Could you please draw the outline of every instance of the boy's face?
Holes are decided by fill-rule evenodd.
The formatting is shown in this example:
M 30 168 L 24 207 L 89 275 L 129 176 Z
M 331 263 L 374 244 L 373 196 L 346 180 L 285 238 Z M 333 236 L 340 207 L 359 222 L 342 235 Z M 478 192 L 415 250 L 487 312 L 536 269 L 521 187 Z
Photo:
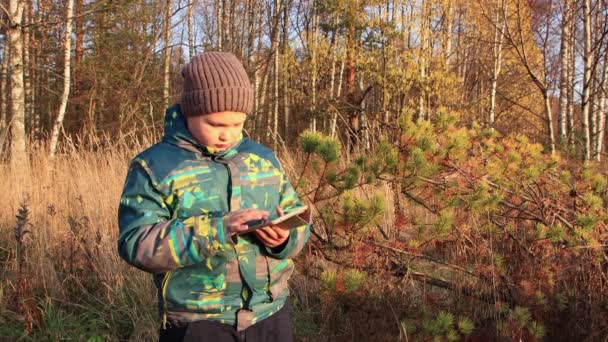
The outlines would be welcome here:
M 200 144 L 219 150 L 225 150 L 233 144 L 240 138 L 247 115 L 241 112 L 236 112 L 226 111 L 202 115 L 187 117 L 187 123 L 188 129 L 192 135 Z

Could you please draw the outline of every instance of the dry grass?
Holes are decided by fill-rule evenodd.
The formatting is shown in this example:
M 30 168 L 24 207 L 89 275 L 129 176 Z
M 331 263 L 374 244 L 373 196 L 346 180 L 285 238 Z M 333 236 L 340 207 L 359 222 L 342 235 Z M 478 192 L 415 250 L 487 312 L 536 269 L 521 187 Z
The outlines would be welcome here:
M 116 328 L 109 325 L 120 321 L 125 331 L 131 330 L 134 338 L 152 338 L 156 329 L 153 286 L 148 275 L 133 268 L 122 261 L 116 253 L 117 227 L 117 208 L 129 161 L 144 144 L 131 147 L 121 145 L 96 151 L 92 149 L 76 152 L 74 146 L 67 145 L 66 152 L 51 160 L 40 146 L 36 146 L 31 158 L 31 170 L 12 170 L 5 164 L 0 165 L 0 190 L 4 194 L 0 216 L 0 228 L 4 233 L 0 239 L 2 250 L 2 296 L 0 320 L 14 326 L 29 319 L 35 328 L 32 338 L 49 337 L 87 337 L 78 334 L 93 336 Z M 15 224 L 15 215 L 23 202 L 28 204 L 30 234 L 25 235 L 26 266 L 25 273 L 28 289 L 21 299 L 31 301 L 30 310 L 35 313 L 30 317 L 12 303 L 11 295 L 19 294 L 16 283 L 17 265 L 14 261 L 15 241 L 10 233 Z M 68 322 L 62 320 L 73 319 L 72 315 L 81 316 L 96 320 L 99 329 L 92 328 L 74 332 Z M 0 336 L 21 332 L 16 327 L 13 332 L 0 330 Z M 120 334 L 107 337 L 111 339 L 128 337 Z M 71 322 L 84 326 L 86 322 Z

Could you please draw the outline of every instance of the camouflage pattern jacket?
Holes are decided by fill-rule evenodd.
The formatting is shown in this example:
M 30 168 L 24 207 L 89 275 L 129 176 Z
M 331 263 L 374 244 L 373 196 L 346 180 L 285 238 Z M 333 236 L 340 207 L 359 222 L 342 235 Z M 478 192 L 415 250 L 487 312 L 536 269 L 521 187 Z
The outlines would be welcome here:
M 231 238 L 224 224 L 225 215 L 232 211 L 247 208 L 265 209 L 272 213 L 279 204 L 286 213 L 302 205 L 273 152 L 269 149 L 245 138 L 230 149 L 219 153 L 212 153 L 194 139 L 187 129 L 178 104 L 167 110 L 165 120 L 165 135 L 161 141 L 139 154 L 131 162 L 121 199 L 118 214 L 120 232 L 118 242 L 119 255 L 129 263 L 152 274 L 158 291 L 160 309 L 164 322 L 180 323 L 206 319 L 233 325 L 242 330 L 278 311 L 284 304 L 289 292 L 287 281 L 293 271 L 294 266 L 291 260 L 303 247 L 309 236 L 310 227 L 306 225 L 292 230 L 285 244 L 276 249 L 265 246 L 251 233 Z

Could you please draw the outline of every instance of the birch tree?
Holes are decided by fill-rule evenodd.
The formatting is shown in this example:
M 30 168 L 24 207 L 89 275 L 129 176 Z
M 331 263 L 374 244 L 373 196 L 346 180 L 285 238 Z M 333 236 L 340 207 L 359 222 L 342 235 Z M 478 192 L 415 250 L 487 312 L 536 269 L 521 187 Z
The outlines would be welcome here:
M 495 114 L 496 96 L 498 79 L 502 66 L 504 32 L 505 30 L 506 20 L 505 16 L 506 12 L 506 0 L 497 0 L 497 5 L 495 13 L 495 24 L 493 47 L 493 65 L 491 77 L 490 103 L 489 114 L 489 125 L 493 130 L 495 121 Z
M 562 19 L 561 28 L 560 51 L 560 79 L 559 88 L 560 92 L 559 99 L 558 128 L 558 136 L 561 143 L 565 142 L 567 133 L 567 118 L 568 96 L 568 87 L 569 73 L 571 72 L 568 53 L 570 48 L 570 31 L 571 11 L 570 0 L 562 0 Z
M 312 38 L 309 44 L 310 48 L 312 73 L 311 78 L 311 82 L 312 100 L 310 110 L 314 115 L 311 121 L 311 130 L 316 132 L 317 126 L 316 112 L 317 108 L 317 79 L 318 75 L 317 64 L 317 50 L 318 24 L 318 16 L 317 9 L 315 5 L 316 1 L 313 1 L 312 14 Z
M 193 22 L 193 14 L 194 0 L 188 0 L 188 10 L 187 17 L 188 33 L 188 37 L 189 57 L 192 58 L 196 53 L 194 43 Z
M 172 0 L 166 0 L 164 18 L 164 38 L 165 48 L 163 51 L 163 64 L 164 68 L 163 77 L 163 108 L 167 108 L 169 101 L 170 74 L 171 40 L 171 27 L 172 5 Z
M 9 105 L 8 102 L 8 95 L 9 75 L 8 71 L 9 61 L 9 42 L 8 37 L 5 37 L 4 42 L 2 64 L 1 63 L 0 88 L 0 152 L 4 152 L 4 148 L 7 134 L 7 125 Z
M 593 54 L 591 48 L 591 0 L 584 0 L 583 3 L 584 47 L 583 57 L 584 69 L 584 73 L 582 83 L 582 101 L 581 106 L 584 142 L 583 151 L 584 161 L 589 161 L 591 157 L 590 117 L 590 110 L 589 106 L 591 78 L 591 70 L 593 62 Z
M 290 113 L 289 90 L 289 83 L 291 74 L 286 68 L 283 77 L 281 78 L 283 87 L 282 92 L 283 90 L 283 110 L 284 128 L 283 126 L 284 139 L 288 140 L 289 136 L 289 119 Z M 290 50 L 289 35 L 289 18 L 291 6 L 291 0 L 286 0 L 283 9 L 283 29 L 281 50 L 281 54 L 285 62 L 287 59 L 288 51 Z
M 67 105 L 70 91 L 71 77 L 70 61 L 71 53 L 71 44 L 72 26 L 73 14 L 74 0 L 68 0 L 67 3 L 65 32 L 64 41 L 64 53 L 63 60 L 64 64 L 63 83 L 63 90 L 60 105 L 56 119 L 54 122 L 51 135 L 51 140 L 49 148 L 49 154 L 52 159 L 55 155 L 60 131 L 62 127 Z
M 20 0 L 9 0 L 9 20 L 8 35 L 10 43 L 10 50 L 9 65 L 11 85 L 11 110 L 12 118 L 9 124 L 11 135 L 11 165 L 13 168 L 20 169 L 27 166 L 25 127 L 24 88 L 23 65 L 23 34 L 22 19 L 24 8 L 24 1 Z
M 607 113 L 606 112 L 606 107 L 608 99 L 608 40 L 604 39 L 604 58 L 602 66 L 601 79 L 598 89 L 598 124 L 595 144 L 596 148 L 595 153 L 595 160 L 599 162 L 602 158 L 602 152 L 604 143 L 606 120 Z M 606 1 L 602 0 L 600 3 L 600 13 L 604 13 L 607 8 Z M 604 15 L 602 26 L 605 31 L 608 26 L 608 20 Z

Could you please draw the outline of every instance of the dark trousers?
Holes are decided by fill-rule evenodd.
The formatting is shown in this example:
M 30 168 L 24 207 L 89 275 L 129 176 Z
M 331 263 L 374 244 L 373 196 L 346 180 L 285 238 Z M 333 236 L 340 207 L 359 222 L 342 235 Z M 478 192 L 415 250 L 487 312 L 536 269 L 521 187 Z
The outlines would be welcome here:
M 287 301 L 284 306 L 277 312 L 271 316 L 261 321 L 256 323 L 243 331 L 237 332 L 235 327 L 217 322 L 204 320 L 188 323 L 186 325 L 175 327 L 167 327 L 167 329 L 160 329 L 159 338 L 159 342 L 200 342 L 204 341 L 223 342 L 292 342 L 293 338 L 291 328 L 289 303 Z

